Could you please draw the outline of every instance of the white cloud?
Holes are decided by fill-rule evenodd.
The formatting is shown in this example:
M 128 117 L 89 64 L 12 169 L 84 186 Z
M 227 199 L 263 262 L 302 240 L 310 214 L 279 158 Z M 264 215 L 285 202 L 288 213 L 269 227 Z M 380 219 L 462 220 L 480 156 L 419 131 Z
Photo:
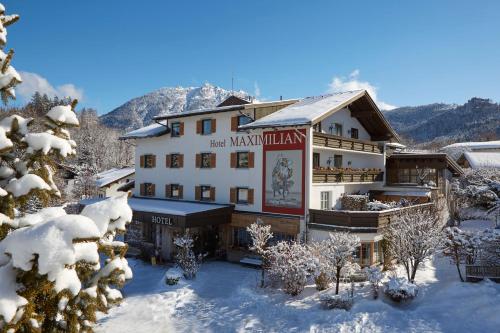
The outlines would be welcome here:
M 254 85 L 254 96 L 255 98 L 259 98 L 261 93 L 260 88 L 257 82 L 255 80 Z
M 47 94 L 47 96 L 52 97 L 57 96 L 61 98 L 68 97 L 75 98 L 81 101 L 84 96 L 84 92 L 82 88 L 78 88 L 73 84 L 65 84 L 55 87 L 45 78 L 35 73 L 25 72 L 20 72 L 23 82 L 16 87 L 16 94 L 26 101 L 30 99 L 35 92 L 38 92 L 42 94 Z
M 386 103 L 377 99 L 377 92 L 378 88 L 366 81 L 359 80 L 360 70 L 356 69 L 349 74 L 348 78 L 337 76 L 334 77 L 329 85 L 329 92 L 337 92 L 355 90 L 363 89 L 367 90 L 370 95 L 381 110 L 391 110 L 397 107 L 396 106 Z

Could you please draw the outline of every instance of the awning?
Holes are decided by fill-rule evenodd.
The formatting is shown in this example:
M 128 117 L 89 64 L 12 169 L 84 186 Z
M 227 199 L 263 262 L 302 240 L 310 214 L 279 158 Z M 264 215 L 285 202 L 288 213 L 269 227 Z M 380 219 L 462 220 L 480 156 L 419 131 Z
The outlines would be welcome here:
M 154 199 L 132 197 L 127 200 L 133 211 L 133 219 L 138 222 L 159 224 L 177 228 L 188 228 L 212 225 L 231 223 L 231 215 L 234 207 L 230 205 L 226 205 L 198 202 L 176 200 Z M 95 199 L 82 200 L 79 204 L 84 205 L 91 204 L 106 199 L 101 198 Z

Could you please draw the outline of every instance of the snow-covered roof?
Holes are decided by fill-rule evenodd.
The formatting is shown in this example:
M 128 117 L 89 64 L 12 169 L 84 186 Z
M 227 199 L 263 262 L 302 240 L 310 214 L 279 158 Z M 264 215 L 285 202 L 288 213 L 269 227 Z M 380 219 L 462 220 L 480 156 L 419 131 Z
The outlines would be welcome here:
M 474 142 L 467 142 L 455 143 L 444 147 L 441 149 L 455 149 L 464 148 L 472 151 L 476 150 L 493 149 L 500 149 L 500 140 L 496 141 Z
M 96 185 L 99 187 L 103 187 L 113 183 L 131 175 L 135 173 L 135 168 L 133 167 L 127 167 L 123 168 L 113 168 L 109 170 L 104 171 L 98 174 L 97 173 Z
M 355 100 L 366 94 L 366 90 L 355 90 L 351 91 L 341 92 L 325 95 L 304 98 L 300 101 L 253 122 L 239 127 L 239 128 L 244 129 L 292 126 L 309 125 L 327 113 L 336 111 L 345 107 Z
M 472 169 L 487 168 L 500 168 L 500 151 L 498 152 L 465 152 L 464 157 L 468 162 Z
M 133 211 L 150 212 L 162 214 L 184 216 L 191 214 L 203 212 L 221 208 L 226 208 L 230 205 L 226 205 L 207 203 L 203 203 L 183 201 L 156 199 L 150 199 L 133 197 L 128 199 L 128 203 Z M 88 205 L 105 199 L 101 198 L 96 198 L 94 199 L 90 199 L 79 201 L 83 205 Z
M 144 138 L 155 137 L 163 135 L 169 133 L 170 129 L 163 124 L 157 123 L 155 123 L 132 131 L 127 133 L 119 138 L 122 139 L 133 139 Z

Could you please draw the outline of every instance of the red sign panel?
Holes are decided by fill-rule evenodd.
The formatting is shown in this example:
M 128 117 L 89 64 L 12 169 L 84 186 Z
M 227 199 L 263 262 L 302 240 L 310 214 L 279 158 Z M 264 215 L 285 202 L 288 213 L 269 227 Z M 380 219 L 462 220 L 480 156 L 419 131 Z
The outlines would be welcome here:
M 292 129 L 294 130 L 272 131 L 264 132 L 262 137 L 263 147 L 263 180 L 262 211 L 267 212 L 298 215 L 304 215 L 305 199 L 305 155 L 306 133 L 306 129 Z

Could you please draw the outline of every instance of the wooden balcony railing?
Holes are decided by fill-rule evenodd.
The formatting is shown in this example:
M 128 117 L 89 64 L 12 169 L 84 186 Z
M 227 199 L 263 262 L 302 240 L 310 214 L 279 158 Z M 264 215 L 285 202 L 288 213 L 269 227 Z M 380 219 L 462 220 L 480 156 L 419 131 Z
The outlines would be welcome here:
M 379 228 L 383 228 L 393 221 L 398 215 L 404 212 L 416 212 L 429 209 L 435 204 L 433 203 L 426 203 L 405 207 L 392 209 L 384 211 L 353 211 L 331 210 L 323 210 L 309 209 L 310 218 L 309 223 L 309 227 L 316 229 L 331 230 L 340 230 L 344 229 L 349 230 L 354 230 L 357 232 L 377 232 Z
M 353 182 L 372 182 L 383 181 L 383 174 L 382 170 L 378 169 L 361 169 L 336 168 L 332 169 L 317 169 L 313 170 L 313 183 L 330 183 Z
M 356 139 L 343 137 L 324 133 L 314 132 L 313 135 L 313 145 L 318 146 L 330 148 L 334 148 L 348 150 L 364 152 L 377 153 L 382 153 L 381 147 L 375 142 Z

